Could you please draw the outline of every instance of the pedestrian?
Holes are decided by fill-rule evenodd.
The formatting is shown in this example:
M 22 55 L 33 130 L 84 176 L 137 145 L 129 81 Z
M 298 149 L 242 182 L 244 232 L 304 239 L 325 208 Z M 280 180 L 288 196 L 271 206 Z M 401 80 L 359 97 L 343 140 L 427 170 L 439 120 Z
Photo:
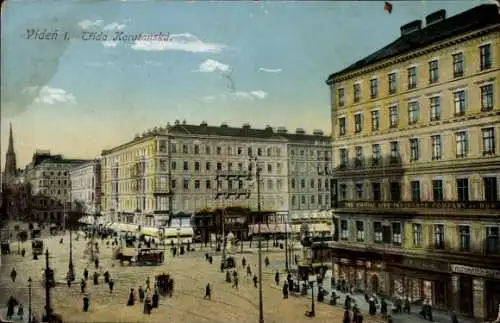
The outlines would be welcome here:
M 85 282 L 86 280 L 87 282 L 88 278 L 89 272 L 87 268 L 85 268 L 83 274 Z
M 288 295 L 289 291 L 288 288 L 288 284 L 286 280 L 283 285 L 283 297 L 284 299 L 288 299 Z
M 153 295 L 152 298 L 152 308 L 158 308 L 159 304 L 159 295 L 157 290 L 156 287 Z
M 112 279 L 110 279 L 108 284 L 109 286 L 110 293 L 114 292 L 113 291 L 114 285 L 114 280 Z
M 238 288 L 238 278 L 236 275 L 233 280 L 233 288 L 239 289 Z
M 247 265 L 247 276 L 251 277 L 252 273 L 250 265 Z
M 96 257 L 94 261 L 95 267 L 97 270 L 99 267 L 99 259 Z
M 84 292 L 85 294 L 86 282 L 83 278 L 80 283 L 81 291 L 82 295 Z
M 83 298 L 83 312 L 88 312 L 90 304 L 89 298 L 86 294 Z
M 244 256 L 243 255 L 242 262 L 242 267 L 245 268 L 246 264 L 246 260 Z
M 135 299 L 134 290 L 135 289 L 131 288 L 127 303 L 127 306 L 133 306 L 135 303 Z
M 344 312 L 343 321 L 343 323 L 351 323 L 351 316 L 349 310 L 346 309 Z
M 257 288 L 257 283 L 258 279 L 256 275 L 254 275 L 253 278 L 254 287 Z
M 406 297 L 404 302 L 403 311 L 408 314 L 412 313 L 411 312 L 411 306 L 410 301 L 408 297 Z
M 151 290 L 150 283 L 150 279 L 151 278 L 147 277 L 146 282 L 146 290 L 152 291 Z
M 24 317 L 24 309 L 22 304 L 19 304 L 18 307 L 17 316 L 18 314 L 19 319 L 23 319 Z
M 94 272 L 93 277 L 93 283 L 94 285 L 98 285 L 98 281 L 99 275 L 97 272 Z
M 275 281 L 276 285 L 279 285 L 280 280 L 280 276 L 279 271 L 276 271 L 275 276 Z
M 13 318 L 12 317 L 14 314 L 15 305 L 16 306 L 19 304 L 17 300 L 12 296 L 11 296 L 8 301 L 7 304 L 7 315 L 6 313 L 7 319 Z
M 229 271 L 226 271 L 226 281 L 227 283 L 231 283 L 231 276 Z
M 72 283 L 71 280 L 71 278 L 68 272 L 66 279 L 67 284 L 68 288 L 70 288 Z
M 142 289 L 142 285 L 141 287 L 140 285 L 138 290 L 140 303 L 143 303 L 145 298 L 145 292 L 143 288 Z
M 21 252 L 22 257 L 25 257 L 25 253 L 26 253 L 25 249 L 23 248 Z
M 110 275 L 108 271 L 107 270 L 104 274 L 104 281 L 107 285 L 109 283 Z
M 374 297 L 370 297 L 368 302 L 369 304 L 369 313 L 372 317 L 373 316 L 376 314 L 376 306 Z
M 211 287 L 209 283 L 206 286 L 204 299 L 206 299 L 210 300 L 211 298 Z
M 61 238 L 59 242 L 61 244 L 63 244 L 63 238 Z
M 209 264 L 212 264 L 213 262 L 213 258 L 210 254 L 209 259 Z
M 270 261 L 267 255 L 265 258 L 265 265 L 267 268 L 270 264 Z
M 383 319 L 387 319 L 388 310 L 388 306 L 386 301 L 382 297 L 381 302 L 381 307 L 380 311 L 382 315 L 385 318 Z
M 17 273 L 14 267 L 11 272 L 11 276 L 10 274 L 12 281 L 13 282 L 15 282 L 17 275 Z
M 452 313 L 451 318 L 451 323 L 459 323 L 457 315 L 454 313 Z

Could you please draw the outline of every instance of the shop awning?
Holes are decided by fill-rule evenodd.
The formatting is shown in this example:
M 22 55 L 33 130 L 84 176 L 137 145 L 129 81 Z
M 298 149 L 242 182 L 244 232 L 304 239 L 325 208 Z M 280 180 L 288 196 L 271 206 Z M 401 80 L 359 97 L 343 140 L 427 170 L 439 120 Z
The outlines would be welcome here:
M 332 230 L 332 229 L 328 224 L 324 223 L 311 223 L 313 224 L 309 224 L 310 231 L 313 232 L 331 232 Z
M 150 227 L 142 226 L 140 232 L 145 235 L 153 237 L 159 237 L 160 235 L 160 229 L 156 227 Z
M 263 234 L 267 234 L 272 233 L 272 232 L 267 224 L 263 224 L 257 224 L 249 225 L 249 234 L 259 234 L 259 225 L 260 227 L 260 233 Z
M 166 228 L 165 229 L 165 237 L 177 237 L 178 235 L 181 236 L 194 236 L 194 231 L 192 227 L 168 227 Z
M 277 224 L 271 224 L 269 225 L 269 229 L 274 233 L 292 233 L 292 226 L 288 224 L 283 223 L 279 223 Z
M 128 232 L 137 232 L 138 226 L 133 224 L 119 223 L 115 222 L 109 227 L 112 229 L 117 231 Z

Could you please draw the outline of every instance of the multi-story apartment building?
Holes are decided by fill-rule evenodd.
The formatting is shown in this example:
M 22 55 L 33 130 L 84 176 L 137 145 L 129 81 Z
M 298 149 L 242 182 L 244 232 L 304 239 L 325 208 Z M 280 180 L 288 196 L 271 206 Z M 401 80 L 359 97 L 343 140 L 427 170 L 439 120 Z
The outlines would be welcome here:
M 101 171 L 100 160 L 96 159 L 76 166 L 70 170 L 71 190 L 71 201 L 77 201 L 83 208 L 83 213 L 90 215 L 96 215 L 100 213 L 101 200 L 100 202 L 101 189 L 100 185 Z
M 27 165 L 24 171 L 25 177 L 25 182 L 30 184 L 31 190 L 31 195 L 37 201 L 33 203 L 32 211 L 35 218 L 40 221 L 55 223 L 62 223 L 64 219 L 64 205 L 70 202 L 70 194 L 71 186 L 69 173 L 72 168 L 88 161 L 87 160 L 73 159 L 67 159 L 60 155 L 51 155 L 49 151 L 37 150 L 32 159 L 31 163 Z M 55 205 L 63 205 L 56 208 Z M 53 209 L 50 205 L 54 205 Z
M 257 185 L 255 185 L 255 163 L 251 157 L 256 157 L 261 171 L 260 186 L 262 211 L 288 212 L 290 199 L 289 194 L 288 145 L 292 140 L 293 135 L 275 131 L 270 126 L 263 129 L 254 129 L 248 124 L 238 127 L 230 127 L 224 123 L 219 126 L 209 126 L 205 121 L 199 125 L 191 125 L 177 121 L 174 125 L 168 125 L 164 128 L 156 128 L 121 146 L 102 152 L 102 210 L 116 215 L 115 220 L 142 223 L 150 225 L 161 219 L 157 214 L 164 214 L 182 212 L 194 213 L 201 210 L 231 207 L 240 207 L 246 209 L 257 209 Z M 134 220 L 134 215 L 141 215 L 141 221 Z M 319 178 L 316 173 L 313 178 Z M 306 137 L 304 133 L 299 134 Z
M 500 18 L 496 5 L 482 5 L 446 19 L 444 9 L 428 15 L 424 27 L 422 21 L 415 21 L 401 27 L 401 36 L 390 44 L 341 71 L 330 75 L 327 81 L 331 91 L 333 152 L 335 169 L 334 209 L 340 238 L 330 246 L 334 259 L 334 275 L 337 280 L 345 280 L 360 290 L 370 290 L 389 296 L 410 296 L 413 300 L 430 299 L 434 307 L 451 309 L 462 314 L 479 318 L 496 318 L 500 296 L 500 209 L 498 186 L 500 171 L 499 141 L 500 101 Z

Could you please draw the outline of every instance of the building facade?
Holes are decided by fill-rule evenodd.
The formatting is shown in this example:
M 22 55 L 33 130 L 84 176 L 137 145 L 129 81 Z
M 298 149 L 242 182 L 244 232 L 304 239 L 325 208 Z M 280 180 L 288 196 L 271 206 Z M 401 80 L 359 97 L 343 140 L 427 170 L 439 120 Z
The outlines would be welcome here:
M 60 155 L 51 155 L 49 151 L 41 150 L 37 150 L 32 159 L 31 163 L 27 165 L 24 171 L 24 181 L 30 185 L 31 189 L 31 196 L 33 197 L 32 210 L 33 216 L 38 222 L 63 223 L 64 219 L 64 206 L 68 204 L 71 200 L 71 191 L 70 170 L 74 167 L 79 166 L 89 160 L 71 159 L 67 159 Z
M 100 160 L 96 159 L 74 167 L 68 172 L 70 173 L 71 201 L 78 201 L 83 207 L 84 214 L 95 215 L 100 213 L 100 207 L 101 203 L 100 199 L 101 195 L 101 185 L 100 181 L 101 175 L 101 169 Z
M 253 129 L 248 123 L 238 128 L 222 124 L 218 126 L 210 126 L 204 122 L 199 125 L 191 125 L 177 122 L 164 128 L 155 128 L 130 142 L 102 153 L 102 209 L 117 215 L 115 219 L 137 222 L 133 217 L 149 224 L 154 223 L 158 215 L 181 212 L 194 213 L 201 210 L 231 207 L 239 207 L 243 209 L 257 209 L 257 186 L 255 182 L 256 163 L 251 157 L 256 157 L 260 170 L 260 201 L 262 211 L 288 212 L 290 200 L 289 195 L 288 144 L 292 141 L 291 136 L 278 132 L 269 127 L 262 129 Z
M 415 21 L 401 27 L 401 36 L 391 44 L 337 73 L 330 75 L 327 82 L 331 90 L 333 151 L 335 172 L 333 205 L 338 227 L 338 240 L 331 245 L 335 279 L 344 280 L 358 290 L 369 290 L 389 296 L 407 296 L 415 300 L 429 299 L 436 308 L 451 309 L 459 313 L 481 319 L 495 319 L 500 301 L 500 209 L 498 183 L 500 179 L 499 135 L 500 129 L 500 91 L 498 87 L 500 75 L 500 19 L 496 5 L 482 5 L 447 19 L 443 10 L 427 15 L 424 27 L 422 21 Z

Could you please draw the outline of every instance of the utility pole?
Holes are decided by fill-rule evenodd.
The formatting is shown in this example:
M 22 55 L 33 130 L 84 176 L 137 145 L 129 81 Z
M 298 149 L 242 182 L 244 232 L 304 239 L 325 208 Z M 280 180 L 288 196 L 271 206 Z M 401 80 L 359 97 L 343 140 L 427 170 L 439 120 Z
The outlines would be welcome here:
M 251 158 L 254 162 L 256 167 L 257 197 L 257 203 L 259 220 L 258 227 L 258 237 L 259 235 L 258 244 L 258 272 L 259 278 L 258 282 L 259 290 L 259 323 L 264 323 L 263 301 L 262 278 L 262 249 L 261 228 L 262 224 L 261 211 L 260 185 L 260 177 L 261 169 L 258 163 L 258 160 L 256 156 L 252 156 Z
M 248 189 L 242 187 L 243 179 L 250 177 L 247 171 L 235 171 L 229 170 L 227 171 L 217 171 L 216 179 L 217 183 L 217 189 L 216 198 L 227 199 L 231 196 L 235 196 L 238 198 L 241 196 L 245 196 L 249 197 L 250 193 Z M 222 243 L 222 262 L 225 263 L 226 253 L 226 248 L 225 225 L 225 219 L 226 215 L 224 206 L 222 205 L 221 211 Z M 226 189 L 223 188 L 222 180 L 228 180 L 228 188 Z M 235 181 L 237 182 L 237 188 L 232 188 Z
M 67 218 L 69 216 L 68 223 L 69 222 L 69 260 L 68 271 L 68 275 L 67 279 L 72 282 L 75 280 L 74 268 L 72 256 L 72 222 L 71 217 L 72 213 L 72 209 L 71 204 L 72 206 L 71 197 L 70 199 L 70 206 L 69 215 L 67 214 L 66 215 Z
M 43 321 L 48 321 L 51 316 L 53 312 L 51 305 L 51 297 L 50 290 L 52 286 L 50 285 L 53 283 L 53 279 L 54 279 L 52 270 L 49 266 L 49 252 L 47 248 L 45 255 L 46 266 L 45 269 L 45 315 L 46 320 Z
M 288 249 L 288 214 L 287 216 L 287 221 L 285 221 L 285 260 L 286 258 L 285 264 L 285 268 L 287 273 L 289 273 L 289 263 L 288 258 L 289 254 Z

